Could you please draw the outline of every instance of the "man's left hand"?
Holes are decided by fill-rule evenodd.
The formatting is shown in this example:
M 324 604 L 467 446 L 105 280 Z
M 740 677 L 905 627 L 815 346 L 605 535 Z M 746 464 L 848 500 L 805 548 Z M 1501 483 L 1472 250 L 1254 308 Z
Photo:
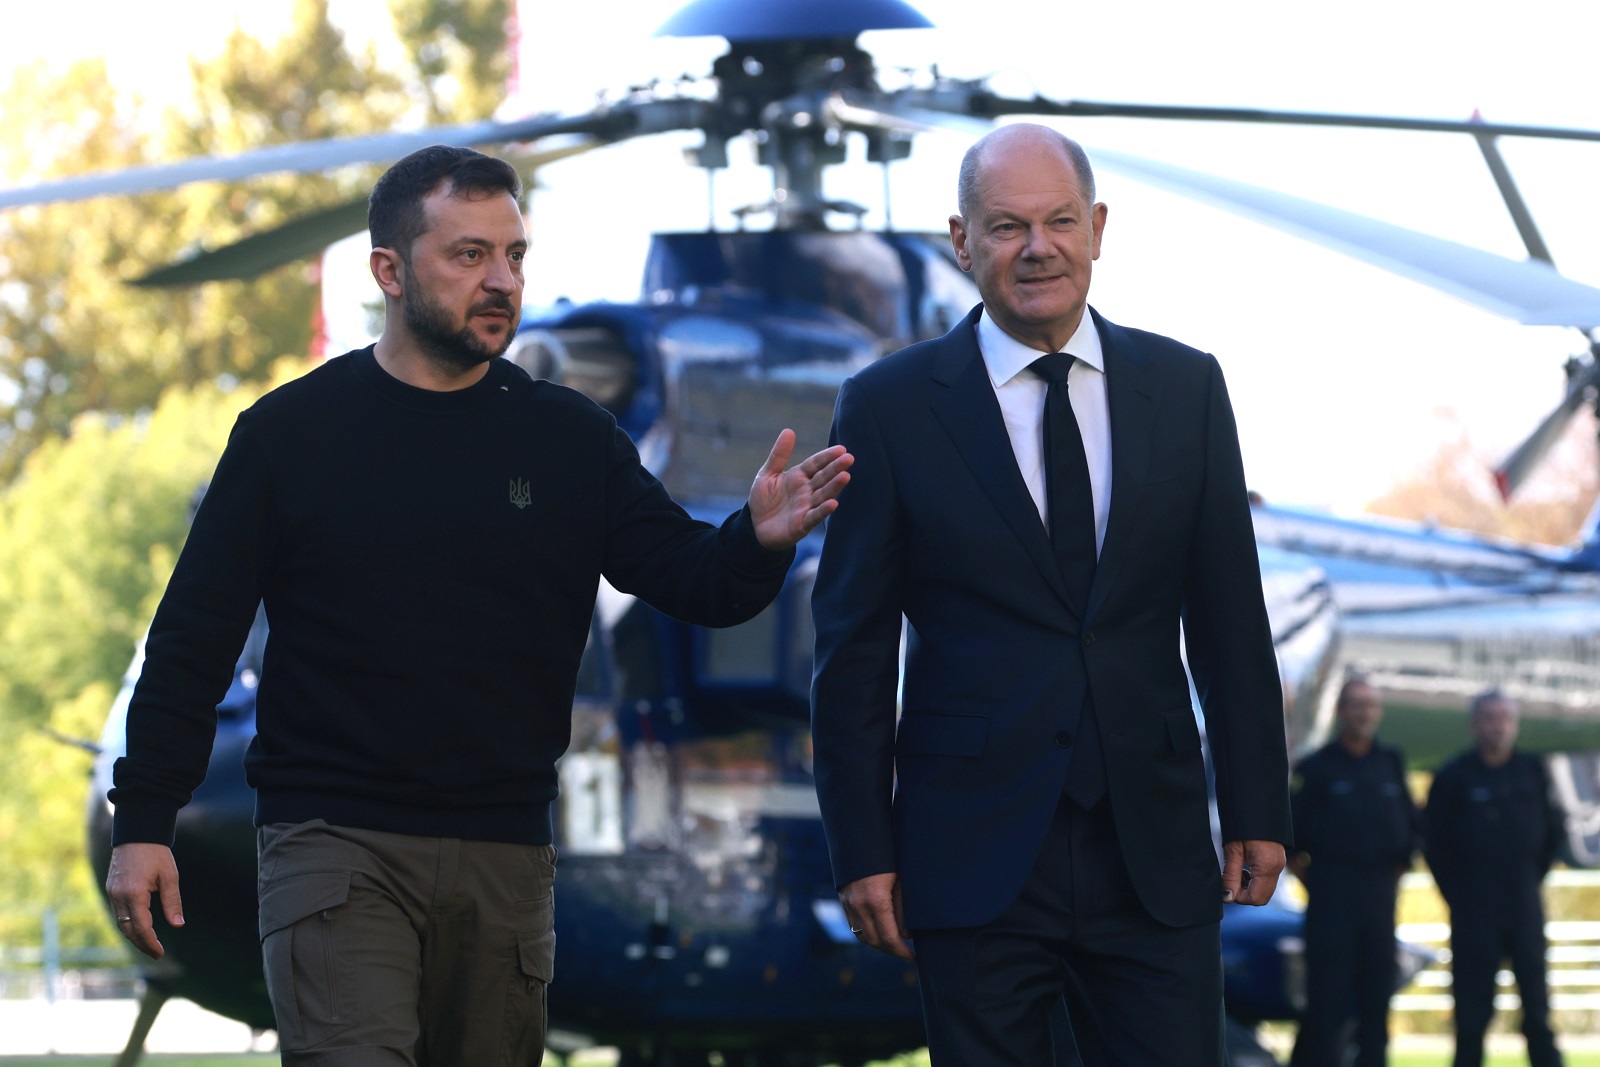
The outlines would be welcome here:
M 1275 841 L 1245 840 L 1226 842 L 1223 847 L 1224 861 L 1222 876 L 1224 892 L 1223 901 L 1255 906 L 1264 905 L 1272 896 L 1285 865 L 1285 847 Z
M 791 429 L 783 429 L 768 458 L 756 476 L 749 497 L 749 505 L 756 535 L 762 546 L 772 551 L 783 551 L 795 545 L 836 509 L 838 496 L 850 480 L 848 470 L 854 459 L 841 444 L 814 454 L 794 468 L 786 469 L 797 438 Z

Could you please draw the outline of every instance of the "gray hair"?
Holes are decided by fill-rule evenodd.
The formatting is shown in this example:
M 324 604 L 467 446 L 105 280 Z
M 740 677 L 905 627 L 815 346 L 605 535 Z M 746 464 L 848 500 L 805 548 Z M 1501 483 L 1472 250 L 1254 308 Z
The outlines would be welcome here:
M 990 132 L 973 144 L 963 156 L 958 175 L 958 212 L 964 218 L 972 218 L 978 207 L 978 176 L 991 141 L 1013 127 L 1005 126 Z M 1091 204 L 1095 201 L 1095 184 L 1091 164 L 1085 152 L 1079 144 L 1058 131 L 1037 124 L 1026 124 L 1032 128 L 1052 135 L 1059 140 L 1059 146 L 1071 162 L 1082 192 Z

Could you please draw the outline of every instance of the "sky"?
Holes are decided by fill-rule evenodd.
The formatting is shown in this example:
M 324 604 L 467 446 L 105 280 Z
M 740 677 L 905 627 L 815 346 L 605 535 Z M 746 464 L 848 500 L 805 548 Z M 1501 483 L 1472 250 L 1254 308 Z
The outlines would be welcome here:
M 1444 441 L 1466 436 L 1491 459 L 1507 453 L 1562 396 L 1561 362 L 1585 343 L 1575 330 L 1521 327 L 1327 250 L 1101 170 L 1097 186 L 1110 215 L 1090 301 L 1111 320 L 1168 334 L 1216 354 L 1230 382 L 1250 484 L 1274 501 L 1353 511 L 1423 464 Z M 1010 95 L 1464 118 L 1477 109 L 1494 121 L 1600 128 L 1600 95 L 1592 87 L 1592 61 L 1600 40 L 1600 4 L 1530 0 L 1513 10 L 1500 3 L 1351 0 L 1339 4 L 1258 2 L 1084 4 L 1075 0 L 913 0 L 938 29 L 865 34 L 886 84 L 903 68 L 937 64 L 944 75 L 986 77 Z M 1060 126 L 1086 146 L 1131 153 L 1274 188 L 1516 258 L 1525 254 L 1474 144 L 1461 136 L 1083 118 Z M 636 141 L 545 167 L 531 201 L 527 302 L 634 298 L 649 232 L 706 226 L 706 177 L 681 162 L 692 133 Z M 18 61 L 105 55 L 114 80 L 156 99 L 182 90 L 185 55 L 213 56 L 234 24 L 270 36 L 286 21 L 288 0 L 149 0 L 137 5 L 90 0 L 10 11 L 0 49 L 0 78 Z M 650 37 L 677 5 L 647 0 L 568 4 L 523 0 L 520 92 L 503 114 L 590 108 L 600 92 L 708 70 L 725 46 L 719 39 L 673 40 Z M 1600 210 L 1593 192 L 1600 145 L 1505 140 L 1501 146 L 1562 271 L 1600 287 Z M 926 134 L 889 174 L 895 226 L 944 232 L 953 203 L 956 168 L 969 136 Z M 332 351 L 364 343 L 359 303 L 375 298 L 360 239 L 328 262 Z M 719 225 L 729 225 L 732 208 L 770 196 L 770 179 L 735 142 L 732 167 L 715 181 Z M 883 223 L 883 177 L 854 146 L 852 163 L 829 173 L 828 193 L 868 205 L 868 225 Z M 333 0 L 333 15 L 355 42 L 388 37 L 377 0 Z

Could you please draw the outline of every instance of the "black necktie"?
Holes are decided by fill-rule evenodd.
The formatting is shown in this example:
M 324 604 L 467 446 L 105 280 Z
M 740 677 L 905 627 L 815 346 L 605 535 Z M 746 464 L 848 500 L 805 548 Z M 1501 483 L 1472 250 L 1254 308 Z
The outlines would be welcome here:
M 1048 383 L 1043 424 L 1044 461 L 1050 532 L 1054 551 L 1069 592 L 1080 612 L 1084 612 L 1097 561 L 1095 508 L 1085 450 L 1068 391 L 1068 375 L 1076 358 L 1060 351 L 1035 360 L 1030 367 Z
M 1092 489 L 1085 449 L 1068 391 L 1068 376 L 1076 358 L 1060 351 L 1035 360 L 1030 367 L 1048 383 L 1044 416 L 1044 463 L 1050 531 L 1054 553 L 1069 592 L 1080 612 L 1085 612 L 1097 562 L 1096 523 Z M 1086 691 L 1069 762 L 1066 795 L 1085 810 L 1092 807 L 1104 793 L 1107 784 L 1093 698 Z

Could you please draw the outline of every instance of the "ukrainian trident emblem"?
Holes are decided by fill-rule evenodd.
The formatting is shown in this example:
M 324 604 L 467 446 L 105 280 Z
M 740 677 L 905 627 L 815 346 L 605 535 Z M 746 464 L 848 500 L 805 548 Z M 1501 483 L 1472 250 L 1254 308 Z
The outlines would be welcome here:
M 509 498 L 511 503 L 519 509 L 524 509 L 532 503 L 531 488 L 529 481 L 512 478 L 510 482 Z

